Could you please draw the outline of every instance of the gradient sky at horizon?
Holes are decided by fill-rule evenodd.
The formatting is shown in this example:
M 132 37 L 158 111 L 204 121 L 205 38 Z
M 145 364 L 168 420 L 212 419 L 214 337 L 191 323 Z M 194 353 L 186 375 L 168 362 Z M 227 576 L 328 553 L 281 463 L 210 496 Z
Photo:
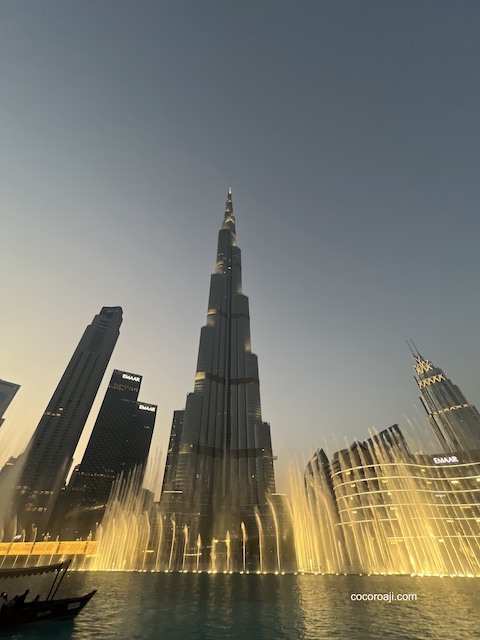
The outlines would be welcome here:
M 193 385 L 200 328 L 205 323 L 209 285 L 228 186 L 232 185 L 238 244 L 242 250 L 244 293 L 250 298 L 252 347 L 259 358 L 263 416 L 271 425 L 279 477 L 293 455 L 303 456 L 327 442 L 331 451 L 356 437 L 368 438 L 368 429 L 413 425 L 417 446 L 438 451 L 420 405 L 406 338 L 412 337 L 422 353 L 457 383 L 471 403 L 480 405 L 479 283 L 479 115 L 480 4 L 472 1 L 365 2 L 205 1 L 4 1 L 0 7 L 0 205 L 2 210 L 0 378 L 22 384 L 0 431 L 0 461 L 25 447 L 85 328 L 102 306 L 123 306 L 122 331 L 75 459 L 78 463 L 114 367 L 144 375 L 140 399 L 159 405 L 154 444 L 166 451 L 173 410 L 182 408 Z

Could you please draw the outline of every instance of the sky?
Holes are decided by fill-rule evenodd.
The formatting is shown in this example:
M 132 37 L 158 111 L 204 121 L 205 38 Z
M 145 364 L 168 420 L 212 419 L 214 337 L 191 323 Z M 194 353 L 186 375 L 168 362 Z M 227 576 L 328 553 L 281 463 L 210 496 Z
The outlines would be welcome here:
M 152 450 L 166 450 L 173 411 L 182 408 L 193 387 L 200 329 L 205 324 L 210 280 L 228 187 L 232 186 L 238 245 L 242 250 L 244 292 L 250 299 L 252 348 L 259 358 L 263 418 L 270 423 L 280 482 L 291 457 L 305 458 L 320 445 L 332 451 L 396 422 L 406 429 L 415 450 L 439 451 L 418 398 L 407 337 L 462 390 L 470 403 L 480 405 L 479 278 L 479 117 L 480 4 L 476 1 L 414 1 L 156 0 L 69 0 L 6 0 L 0 4 L 0 160 L 1 254 L 0 378 L 21 384 L 0 431 L 0 460 L 24 450 L 84 330 L 103 306 L 123 306 L 124 318 L 120 336 L 75 456 L 79 462 L 114 367 L 143 375 L 140 400 L 159 405 Z

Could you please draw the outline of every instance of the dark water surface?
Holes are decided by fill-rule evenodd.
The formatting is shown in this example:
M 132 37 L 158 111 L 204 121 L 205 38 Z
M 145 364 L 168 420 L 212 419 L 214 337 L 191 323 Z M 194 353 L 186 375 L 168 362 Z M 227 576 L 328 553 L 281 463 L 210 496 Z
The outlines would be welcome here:
M 480 580 L 464 578 L 427 578 L 393 577 L 260 575 L 117 573 L 71 573 L 65 579 L 59 595 L 84 594 L 96 587 L 99 591 L 75 621 L 42 623 L 0 632 L 0 637 L 15 640 L 178 640 L 296 639 L 315 640 L 339 639 L 366 640 L 388 639 L 399 640 L 469 640 L 480 637 Z M 389 593 L 417 594 L 417 602 L 352 602 L 351 593 Z M 6 587 L 19 592 L 25 589 L 24 583 L 10 581 Z

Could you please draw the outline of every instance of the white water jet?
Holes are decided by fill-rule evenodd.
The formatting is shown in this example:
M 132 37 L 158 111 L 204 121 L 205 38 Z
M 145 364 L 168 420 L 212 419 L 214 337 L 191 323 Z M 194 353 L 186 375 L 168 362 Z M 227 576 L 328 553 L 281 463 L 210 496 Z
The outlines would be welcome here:
M 257 523 L 259 540 L 259 560 L 260 572 L 264 572 L 264 561 L 263 552 L 264 540 L 263 527 L 260 516 L 259 512 L 258 507 L 255 506 L 254 511 L 256 523 Z
M 196 568 L 197 573 L 199 570 L 199 565 L 201 554 L 202 556 L 201 549 L 201 538 L 200 534 L 198 534 L 197 539 L 197 549 Z
M 216 559 L 217 555 L 216 550 L 218 540 L 214 538 L 212 539 L 211 558 L 211 565 L 210 570 L 212 573 L 216 573 Z
M 242 552 L 243 568 L 243 572 L 247 571 L 246 570 L 246 547 L 247 537 L 245 523 L 243 522 L 241 523 L 242 539 Z
M 187 525 L 185 525 L 183 530 L 184 532 L 184 545 L 183 554 L 182 571 L 185 571 L 185 565 L 187 553 L 189 534 L 189 529 Z
M 176 522 L 174 518 L 172 516 L 171 520 L 172 526 L 172 539 L 169 558 L 168 571 L 170 572 L 172 569 L 172 565 L 174 549 L 175 544 L 176 532 Z
M 275 532 L 276 549 L 277 563 L 277 570 L 280 574 L 281 570 L 281 563 L 280 546 L 279 531 L 277 515 L 272 501 L 268 500 L 269 506 L 272 512 L 274 522 Z

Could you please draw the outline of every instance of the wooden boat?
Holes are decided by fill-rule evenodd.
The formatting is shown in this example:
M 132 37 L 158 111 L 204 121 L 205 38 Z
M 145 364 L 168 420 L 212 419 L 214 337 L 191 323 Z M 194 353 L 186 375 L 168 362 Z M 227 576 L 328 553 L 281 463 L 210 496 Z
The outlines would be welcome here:
M 0 612 L 0 630 L 11 625 L 50 620 L 65 620 L 74 618 L 90 600 L 96 592 L 95 590 L 85 595 L 71 598 L 55 599 L 56 594 L 71 562 L 71 558 L 61 563 L 44 566 L 4 569 L 0 569 L 0 579 L 31 576 L 55 572 L 55 577 L 46 599 L 27 602 L 20 601 L 10 606 L 4 605 Z

